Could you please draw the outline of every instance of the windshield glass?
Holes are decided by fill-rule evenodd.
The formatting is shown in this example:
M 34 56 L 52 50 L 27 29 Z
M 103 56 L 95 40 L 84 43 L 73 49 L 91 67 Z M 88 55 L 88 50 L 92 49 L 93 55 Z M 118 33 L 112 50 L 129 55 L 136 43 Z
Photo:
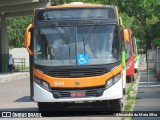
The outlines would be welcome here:
M 126 44 L 126 60 L 128 60 L 131 56 L 131 51 L 130 42 L 126 42 L 125 46 Z
M 133 42 L 134 53 L 134 57 L 136 57 L 137 48 L 136 47 L 136 39 L 134 37 L 132 38 Z
M 34 60 L 35 64 L 46 66 L 59 66 L 80 65 L 89 65 L 106 64 L 113 63 L 119 60 L 120 60 L 120 44 L 119 33 L 118 29 L 116 25 L 102 25 L 104 26 L 99 25 L 93 26 L 94 25 L 90 26 L 78 26 L 58 27 L 58 26 L 42 28 L 35 28 L 34 35 Z

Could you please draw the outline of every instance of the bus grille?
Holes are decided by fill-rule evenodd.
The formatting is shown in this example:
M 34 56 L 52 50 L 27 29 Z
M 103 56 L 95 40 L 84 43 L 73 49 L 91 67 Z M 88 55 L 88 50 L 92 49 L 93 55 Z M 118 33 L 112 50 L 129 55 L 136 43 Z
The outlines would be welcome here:
M 60 70 L 56 69 L 48 72 L 49 77 L 50 76 L 57 77 L 63 77 L 68 78 L 73 77 L 71 78 L 82 77 L 86 77 L 99 76 L 104 74 L 110 71 L 106 68 L 79 68 L 77 69 L 58 69 Z
M 85 89 L 81 89 L 73 90 L 75 89 L 70 89 L 66 90 L 68 89 L 61 90 L 57 90 L 51 89 L 52 93 L 55 99 L 56 98 L 60 99 L 67 98 L 73 98 L 75 97 L 71 97 L 71 93 L 74 92 L 84 92 L 85 94 L 84 98 L 85 97 L 98 97 L 102 96 L 103 93 L 105 89 L 104 90 L 104 86 L 103 88 L 101 87 L 102 88 L 99 88 L 95 89 L 97 88 Z

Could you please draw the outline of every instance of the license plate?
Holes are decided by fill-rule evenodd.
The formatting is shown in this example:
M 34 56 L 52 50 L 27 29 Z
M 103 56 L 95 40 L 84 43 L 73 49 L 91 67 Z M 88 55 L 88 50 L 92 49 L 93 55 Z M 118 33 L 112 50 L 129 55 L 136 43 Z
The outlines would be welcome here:
M 86 96 L 85 92 L 72 92 L 70 93 L 71 97 L 85 97 Z

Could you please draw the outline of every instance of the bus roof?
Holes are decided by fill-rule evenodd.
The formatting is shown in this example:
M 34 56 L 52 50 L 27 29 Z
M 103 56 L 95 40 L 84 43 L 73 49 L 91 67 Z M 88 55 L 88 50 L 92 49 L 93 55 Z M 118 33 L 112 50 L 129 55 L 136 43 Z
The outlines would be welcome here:
M 88 3 L 78 2 L 72 2 L 72 3 L 60 5 L 54 6 L 49 6 L 47 7 L 52 9 L 56 8 L 54 9 L 59 8 L 76 8 L 89 7 L 104 7 L 102 6 L 113 7 L 111 5 L 107 5 L 95 4 Z
M 53 17 L 54 18 L 56 17 L 52 14 L 49 14 L 49 9 L 50 10 L 54 10 L 54 12 L 56 13 L 55 9 L 56 10 L 57 10 L 59 11 L 57 12 L 61 12 L 59 10 L 61 9 L 65 10 L 66 8 L 66 10 L 69 9 L 77 9 L 78 11 L 79 7 L 81 9 L 85 8 L 92 9 L 96 8 L 100 9 L 98 8 L 102 9 L 100 8 L 105 9 L 106 7 L 109 11 L 109 9 L 111 10 L 112 8 L 113 12 L 111 13 L 110 11 L 110 15 L 116 14 L 115 15 L 114 19 L 116 18 L 118 19 L 118 23 L 119 25 L 119 21 L 118 8 L 116 6 L 112 5 L 108 5 L 94 4 L 89 3 L 77 2 L 71 2 L 73 3 L 60 5 L 54 6 L 50 6 L 46 8 L 39 8 L 35 9 L 36 13 L 40 14 L 39 15 L 41 14 L 42 17 L 39 17 L 38 20 L 44 20 L 42 19 L 43 17 L 43 12 L 48 12 L 48 15 L 51 17 L 48 19 L 47 20 L 51 19 L 50 20 L 52 19 L 53 21 Z M 101 14 L 101 17 L 105 15 L 102 15 L 102 13 L 99 15 L 98 13 L 99 17 Z M 65 14 L 67 17 L 65 18 L 69 19 L 68 17 L 67 14 Z M 63 19 L 61 18 L 56 18 L 59 19 Z M 58 14 L 59 15 L 61 13 Z M 111 18 L 113 18 L 112 16 Z M 39 12 L 40 11 L 42 12 Z M 64 14 L 63 12 L 62 13 Z M 114 12 L 116 13 L 113 13 Z

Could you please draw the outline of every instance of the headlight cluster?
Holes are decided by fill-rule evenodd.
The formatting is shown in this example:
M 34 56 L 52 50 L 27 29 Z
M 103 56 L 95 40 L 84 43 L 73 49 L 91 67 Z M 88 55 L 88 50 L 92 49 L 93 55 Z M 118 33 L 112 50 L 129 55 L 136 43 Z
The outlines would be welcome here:
M 34 81 L 39 85 L 45 89 L 48 90 L 50 90 L 49 84 L 46 82 L 36 77 L 34 77 Z
M 113 77 L 108 80 L 107 81 L 105 87 L 106 88 L 108 88 L 114 84 L 118 81 L 120 80 L 121 76 L 120 72 L 119 74 Z
M 131 67 L 132 63 L 132 62 L 131 60 L 127 66 L 127 70 L 128 69 Z

